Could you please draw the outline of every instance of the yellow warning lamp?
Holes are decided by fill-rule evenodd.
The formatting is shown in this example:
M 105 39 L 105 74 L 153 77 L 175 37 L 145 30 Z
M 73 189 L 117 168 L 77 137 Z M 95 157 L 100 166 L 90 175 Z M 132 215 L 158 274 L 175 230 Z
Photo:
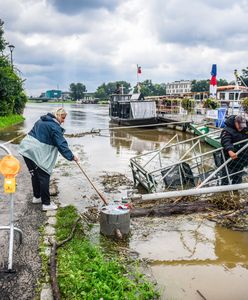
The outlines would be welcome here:
M 14 193 L 16 190 L 16 182 L 15 177 L 19 172 L 20 168 L 20 164 L 19 162 L 14 156 L 10 155 L 6 155 L 0 162 L 0 171 L 4 177 L 4 192 L 7 193 Z

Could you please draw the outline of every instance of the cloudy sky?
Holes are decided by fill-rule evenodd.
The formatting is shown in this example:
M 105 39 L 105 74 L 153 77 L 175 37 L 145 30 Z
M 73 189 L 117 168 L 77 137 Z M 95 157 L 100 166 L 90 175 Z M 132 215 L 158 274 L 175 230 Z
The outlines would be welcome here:
M 5 39 L 10 43 L 16 45 L 13 54 L 15 64 L 26 79 L 26 89 L 29 95 L 38 95 L 45 90 L 58 87 L 63 90 L 68 90 L 70 82 L 82 82 L 86 84 L 88 91 L 94 91 L 96 87 L 104 82 L 120 80 L 125 80 L 134 84 L 136 80 L 136 63 L 143 67 L 141 80 L 148 79 L 158 83 L 184 79 L 202 79 L 209 78 L 212 63 L 218 63 L 218 77 L 233 81 L 233 71 L 236 67 L 239 71 L 248 65 L 248 0 L 86 0 L 0 0 L 0 18 L 4 21 Z

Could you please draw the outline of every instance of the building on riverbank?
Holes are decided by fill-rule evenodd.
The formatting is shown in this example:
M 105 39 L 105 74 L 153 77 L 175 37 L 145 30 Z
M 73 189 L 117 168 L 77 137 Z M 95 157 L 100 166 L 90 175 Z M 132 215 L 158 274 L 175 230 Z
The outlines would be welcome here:
M 62 96 L 62 91 L 60 90 L 47 90 L 45 93 L 45 97 L 49 99 L 60 99 Z
M 191 87 L 192 81 L 188 80 L 179 80 L 181 81 L 176 81 L 169 83 L 166 84 L 166 94 L 169 95 L 175 95 L 182 96 L 191 92 Z

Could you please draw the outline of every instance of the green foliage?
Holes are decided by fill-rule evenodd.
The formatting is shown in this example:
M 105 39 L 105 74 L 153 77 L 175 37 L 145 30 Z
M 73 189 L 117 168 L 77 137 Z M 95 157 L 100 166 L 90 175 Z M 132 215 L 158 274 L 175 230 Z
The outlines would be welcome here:
M 184 109 L 189 113 L 193 112 L 194 110 L 195 103 L 194 99 L 187 98 L 183 98 L 181 104 L 183 108 Z
M 3 36 L 4 32 L 3 27 L 4 23 L 0 18 L 0 51 L 3 51 L 5 48 L 6 43 Z
M 243 109 L 247 114 L 248 112 L 248 97 L 244 98 L 243 97 L 241 104 Z
M 207 92 L 209 91 L 209 87 L 210 81 L 209 79 L 205 80 L 193 80 L 192 83 L 191 88 L 191 92 Z
M 247 87 L 248 85 L 248 67 L 246 67 L 246 68 L 242 70 L 242 76 L 241 76 L 243 80 Z
M 0 129 L 1 129 L 12 126 L 13 125 L 20 123 L 24 121 L 24 118 L 22 116 L 18 115 L 10 115 L 6 116 L 0 117 Z
M 74 100 L 78 100 L 83 99 L 85 91 L 86 92 L 87 92 L 86 87 L 83 83 L 71 83 L 70 86 L 70 94 L 72 99 Z
M 209 91 L 210 81 L 209 79 L 205 80 L 193 80 L 192 83 L 191 88 L 191 92 L 207 92 Z M 223 79 L 219 79 L 218 81 L 217 79 L 217 86 L 225 86 L 229 84 L 227 80 Z
M 14 114 L 22 114 L 24 109 L 27 98 L 23 91 L 22 82 L 21 78 L 15 73 L 11 66 L 6 58 L 2 56 L 0 59 L 0 116 L 4 116 Z
M 115 82 L 104 83 L 98 87 L 95 93 L 95 97 L 100 99 L 104 99 L 105 100 L 109 98 L 111 94 L 117 93 L 116 92 L 118 84 L 119 86 L 123 86 L 123 92 L 124 94 L 128 94 L 131 90 L 131 84 L 125 81 L 117 81 Z
M 24 92 L 21 79 L 15 72 L 7 58 L 2 54 L 0 57 L 0 116 L 5 116 L 15 114 L 22 114 L 24 109 L 27 98 Z M 3 37 L 3 23 L 0 18 L 0 51 L 4 51 L 6 43 Z
M 143 275 L 136 271 L 130 272 L 130 263 L 122 262 L 115 257 L 107 258 L 99 247 L 92 245 L 88 240 L 84 238 L 79 224 L 76 233 L 72 240 L 63 247 L 58 250 L 58 281 L 60 289 L 62 295 L 62 299 L 70 300 L 85 299 L 91 300 L 96 299 L 131 299 L 158 299 L 159 295 L 151 283 L 146 280 Z M 62 240 L 67 237 L 77 217 L 76 209 L 72 206 L 58 209 L 57 218 L 56 233 L 58 240 Z M 127 269 L 126 265 L 129 265 Z
M 217 99 L 210 98 L 209 99 L 205 99 L 203 102 L 203 106 L 204 108 L 215 109 L 219 107 L 220 105 L 219 101 L 215 100 Z
M 140 91 L 144 96 L 156 96 L 165 95 L 166 93 L 166 86 L 164 83 L 158 84 L 157 83 L 153 84 L 151 80 L 146 80 L 140 83 L 141 88 Z M 138 92 L 138 88 L 137 85 L 134 89 L 134 93 L 136 93 Z
M 226 81 L 228 80 L 223 79 L 219 79 L 218 81 L 217 79 L 217 86 L 226 86 L 230 84 Z

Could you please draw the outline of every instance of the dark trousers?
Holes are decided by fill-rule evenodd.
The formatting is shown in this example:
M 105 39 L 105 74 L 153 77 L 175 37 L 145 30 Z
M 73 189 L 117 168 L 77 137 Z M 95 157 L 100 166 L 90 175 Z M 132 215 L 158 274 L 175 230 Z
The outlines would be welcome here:
M 33 192 L 34 197 L 39 198 L 41 197 L 42 204 L 49 205 L 50 203 L 50 196 L 49 189 L 50 175 L 41 169 L 31 160 L 25 157 L 24 158 L 25 162 L 28 168 L 31 175 L 31 177 Z

